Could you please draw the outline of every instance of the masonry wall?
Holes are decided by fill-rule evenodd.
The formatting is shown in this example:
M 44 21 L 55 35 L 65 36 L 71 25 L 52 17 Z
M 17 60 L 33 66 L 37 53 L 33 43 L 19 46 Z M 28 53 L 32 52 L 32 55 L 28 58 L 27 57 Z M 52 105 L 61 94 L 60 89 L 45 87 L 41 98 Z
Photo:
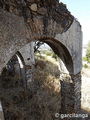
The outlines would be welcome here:
M 31 66 L 35 64 L 34 53 L 34 42 L 31 42 L 27 44 L 18 51 L 21 53 L 21 54 L 24 60 L 25 64 L 26 65 L 30 65 Z
M 61 78 L 61 97 L 62 95 L 61 108 L 62 108 L 61 113 L 65 114 L 69 114 L 76 113 L 80 112 L 81 108 L 81 74 L 79 73 L 76 75 L 71 76 L 73 77 L 69 77 L 69 76 L 64 74 L 63 77 L 63 81 Z
M 79 23 L 75 18 L 70 28 L 65 32 L 61 34 L 56 34 L 55 39 L 57 39 L 62 42 L 63 42 L 64 45 L 67 46 L 68 49 L 72 57 L 73 65 L 74 71 L 73 69 L 74 74 L 77 74 L 80 70 L 81 72 L 82 66 L 82 34 L 81 27 Z
M 59 3 L 59 0 L 55 0 L 49 1 L 51 0 L 45 1 L 29 0 L 17 1 L 19 0 L 13 1 L 12 0 L 6 1 L 2 0 L 1 2 L 0 0 L 0 31 L 1 29 L 0 36 L 0 41 L 2 41 L 0 45 L 3 47 L 1 48 L 0 46 L 0 55 L 2 56 L 0 60 L 1 65 L 0 68 L 1 68 L 6 65 L 6 64 L 15 53 L 19 50 L 25 45 L 30 42 L 34 40 L 38 40 L 48 38 L 54 38 L 56 34 L 57 33 L 61 33 L 65 32 L 69 28 L 72 23 L 74 18 L 67 9 L 65 5 L 63 3 Z M 3 54 L 2 52 L 3 50 Z M 0 71 L 2 71 L 1 69 Z

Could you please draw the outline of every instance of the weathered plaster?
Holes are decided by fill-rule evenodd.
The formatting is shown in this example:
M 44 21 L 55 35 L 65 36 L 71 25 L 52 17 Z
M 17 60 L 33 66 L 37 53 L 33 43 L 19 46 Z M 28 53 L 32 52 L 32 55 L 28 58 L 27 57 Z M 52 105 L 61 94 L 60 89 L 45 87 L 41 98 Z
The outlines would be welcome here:
M 2 71 L 1 69 L 3 68 L 10 59 L 18 50 L 19 49 L 21 48 L 21 45 L 25 45 L 26 44 L 27 36 L 27 30 L 25 25 L 24 20 L 22 17 L 18 17 L 18 16 L 11 14 L 13 13 L 5 12 L 0 12 L 0 71 Z M 17 45 L 18 43 L 18 47 Z
M 82 67 L 82 34 L 81 27 L 79 23 L 75 18 L 72 24 L 69 29 L 65 32 L 61 34 L 56 34 L 55 39 L 56 39 L 65 45 L 69 51 L 70 55 L 71 54 L 73 62 L 74 74 L 76 74 L 80 72 Z

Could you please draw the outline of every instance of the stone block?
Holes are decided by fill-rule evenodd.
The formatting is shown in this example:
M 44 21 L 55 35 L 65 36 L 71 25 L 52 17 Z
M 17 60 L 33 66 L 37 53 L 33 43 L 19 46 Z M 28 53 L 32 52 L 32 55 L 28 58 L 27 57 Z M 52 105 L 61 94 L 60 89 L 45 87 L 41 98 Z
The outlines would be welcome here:
M 32 11 L 37 11 L 38 9 L 37 4 L 35 3 L 33 4 L 30 6 L 29 6 Z
M 40 9 L 39 7 L 38 13 L 43 15 L 47 15 L 47 9 L 43 7 L 41 7 Z

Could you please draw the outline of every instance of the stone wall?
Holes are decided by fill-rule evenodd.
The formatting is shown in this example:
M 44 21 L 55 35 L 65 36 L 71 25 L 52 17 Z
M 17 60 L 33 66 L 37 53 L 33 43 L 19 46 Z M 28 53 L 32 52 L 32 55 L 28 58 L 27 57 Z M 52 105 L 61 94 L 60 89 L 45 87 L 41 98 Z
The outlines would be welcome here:
M 47 17 L 54 20 L 55 21 L 60 24 L 61 24 L 61 29 L 63 29 L 63 31 L 66 31 L 70 26 L 73 20 L 73 17 L 67 9 L 65 4 L 61 3 L 59 3 L 59 0 L 22 0 L 20 1 L 16 0 L 14 1 L 10 0 L 4 1 L 6 0 L 2 0 L 1 2 L 0 0 L 0 9 L 2 12 L 2 9 L 9 12 L 21 17 L 22 16 L 23 16 L 25 21 L 28 23 L 30 23 L 33 18 L 39 16 L 45 16 L 47 19 Z M 44 18 L 44 25 L 45 23 L 47 27 L 47 22 L 46 24 L 47 20 L 46 22 Z
M 65 114 L 69 114 L 76 113 L 80 112 L 81 106 L 81 73 L 76 74 L 78 75 L 74 75 L 70 78 L 68 75 L 64 76 L 66 75 L 63 75 L 63 79 L 61 81 L 61 97 L 62 95 L 61 108 L 62 108 L 61 113 Z
M 80 71 L 81 71 L 82 65 L 82 34 L 81 27 L 79 23 L 75 18 L 70 28 L 65 32 L 61 34 L 56 34 L 55 39 L 59 40 L 60 41 L 66 46 L 67 46 L 68 49 L 70 54 L 72 57 L 72 58 L 74 69 L 73 71 L 75 75 L 76 74 Z
M 30 43 L 21 48 L 19 51 L 21 54 L 24 60 L 26 66 L 27 65 L 33 66 L 35 64 L 34 53 L 34 44 L 35 43 L 31 42 Z
M 26 34 L 26 29 L 24 21 L 22 17 L 19 17 L 12 14 L 8 12 L 2 11 L 4 12 L 0 12 L 0 32 L 1 30 L 0 35 L 0 72 L 2 67 L 3 68 L 12 57 L 14 55 L 15 55 L 18 50 L 21 49 L 21 44 L 26 44 L 26 41 L 23 40 L 27 40 L 26 37 L 27 39 Z M 18 48 L 17 46 L 18 43 Z
M 1 5 L 1 18 L 0 22 L 1 26 L 0 28 L 2 32 L 1 33 L 0 37 L 0 41 L 3 41 L 1 45 L 2 46 L 0 55 L 2 56 L 0 60 L 1 65 L 0 63 L 1 69 L 5 64 L 6 66 L 7 61 L 9 61 L 11 57 L 25 45 L 30 42 L 34 40 L 41 40 L 45 42 L 51 46 L 53 50 L 55 47 L 55 52 L 63 61 L 68 68 L 70 73 L 71 72 L 77 74 L 79 70 L 80 66 L 79 68 L 77 63 L 82 64 L 76 60 L 81 61 L 81 53 L 79 52 L 77 51 L 81 51 L 81 42 L 82 37 L 81 32 L 81 28 L 79 24 L 70 13 L 67 9 L 65 5 L 63 3 L 59 3 L 59 1 L 51 0 L 53 1 L 37 1 L 17 1 L 11 1 L 13 0 L 4 1 L 2 0 Z M 70 59 L 68 61 L 68 55 L 70 58 L 71 56 L 73 60 Z M 60 51 L 64 52 L 61 55 Z M 70 65 L 72 60 L 73 62 L 71 66 Z M 61 43 L 65 46 L 60 46 L 62 45 L 59 43 Z M 66 49 L 62 47 L 66 47 L 67 48 L 65 52 L 65 50 Z M 4 54 L 2 55 L 2 51 L 4 51 Z M 57 40 L 52 40 L 52 39 L 56 39 Z M 58 44 L 58 48 L 57 46 Z

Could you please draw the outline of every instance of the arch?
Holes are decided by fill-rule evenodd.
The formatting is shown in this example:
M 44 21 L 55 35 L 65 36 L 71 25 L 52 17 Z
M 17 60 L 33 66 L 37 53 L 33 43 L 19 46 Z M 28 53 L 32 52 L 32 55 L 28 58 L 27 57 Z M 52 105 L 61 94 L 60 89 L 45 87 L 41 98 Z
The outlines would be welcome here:
M 25 62 L 23 58 L 23 57 L 19 51 L 17 51 L 11 58 L 7 63 L 7 65 L 4 67 L 9 66 L 11 67 L 9 69 L 13 67 L 14 70 L 14 65 L 14 64 L 12 60 L 13 57 L 16 56 L 19 63 L 20 70 L 19 74 L 20 73 L 22 84 L 22 85 L 26 90 L 27 84 L 26 73 L 25 66 Z M 10 74 L 11 73 L 16 71 L 12 70 L 10 70 Z M 2 72 L 1 77 L 4 71 L 2 69 Z M 8 67 L 7 70 L 8 72 Z M 10 63 L 8 63 L 8 62 L 9 62 Z
M 6 22 L 0 27 L 1 31 L 2 29 L 6 29 L 2 32 L 1 37 L 2 35 L 3 37 L 2 47 L 0 47 L 1 50 L 0 55 L 1 56 L 0 59 L 0 71 L 2 71 L 2 69 L 6 64 L 9 59 L 21 48 L 28 43 L 29 43 L 34 40 L 40 40 L 48 42 L 49 45 L 53 48 L 54 52 L 58 54 L 64 62 L 66 65 L 69 71 L 73 73 L 75 69 L 68 66 L 70 66 L 72 64 L 74 66 L 71 61 L 73 61 L 74 64 L 73 56 L 76 52 L 77 53 L 79 52 L 75 49 L 72 54 L 72 48 L 74 45 L 74 40 L 72 44 L 73 45 L 67 45 L 68 40 L 61 40 L 57 38 L 55 38 L 58 34 L 61 35 L 62 30 L 60 26 L 60 24 L 56 23 L 57 22 L 49 18 L 45 18 L 48 23 L 47 27 L 46 27 L 44 21 L 44 17 L 42 20 L 42 17 L 37 18 L 33 18 L 34 21 L 29 24 L 29 30 L 27 27 L 25 21 L 24 23 L 24 19 L 11 14 L 11 13 L 4 12 L 6 13 L 1 13 L 1 16 L 3 16 L 3 18 L 0 22 L 2 23 L 4 21 Z M 45 26 L 46 30 L 46 33 L 43 28 L 44 28 Z M 14 26 L 13 22 L 16 22 L 16 23 Z M 69 61 L 67 62 L 68 57 L 69 57 Z M 2 56 L 2 50 L 4 53 Z M 6 23 L 9 22 L 9 25 Z M 72 30 L 72 27 L 68 28 L 70 29 L 71 28 Z M 1 38 L 0 40 L 2 40 L 2 37 Z M 6 35 L 6 36 L 4 35 L 5 33 Z M 60 52 L 61 50 L 62 52 L 62 53 Z M 78 53 L 77 56 L 79 55 Z M 15 21 L 19 21 L 17 22 Z M 10 25 L 10 29 L 9 27 Z M 52 32 L 51 30 L 52 28 Z M 73 34 L 72 32 L 71 34 Z M 78 42 L 78 39 L 77 40 Z M 70 62 L 70 65 L 69 64 Z
M 68 49 L 61 43 L 54 39 L 45 39 L 47 40 L 43 40 L 43 42 L 47 43 L 53 50 L 55 53 L 55 54 L 59 55 L 58 56 L 63 62 L 66 66 L 66 67 L 69 72 L 69 74 L 72 74 L 73 72 L 73 63 L 72 58 Z
M 20 68 L 23 68 L 25 64 L 24 60 L 20 52 L 18 50 L 18 53 L 17 51 L 15 55 L 17 56 L 20 66 Z
M 66 67 L 69 72 L 69 74 L 73 74 L 73 62 L 72 57 L 69 51 L 66 47 L 65 45 L 64 45 L 60 42 L 54 39 L 47 39 L 49 40 L 44 40 L 44 42 L 48 44 L 58 56 L 63 62 L 64 63 Z

